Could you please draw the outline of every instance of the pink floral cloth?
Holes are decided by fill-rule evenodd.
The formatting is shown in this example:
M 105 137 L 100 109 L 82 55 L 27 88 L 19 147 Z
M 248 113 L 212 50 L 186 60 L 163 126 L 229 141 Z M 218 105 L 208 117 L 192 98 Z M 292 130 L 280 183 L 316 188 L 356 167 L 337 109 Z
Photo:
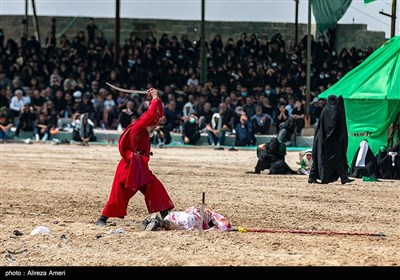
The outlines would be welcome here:
M 184 210 L 186 211 L 174 211 L 169 213 L 164 219 L 169 221 L 175 224 L 177 229 L 186 230 L 194 230 L 200 228 L 201 220 L 201 209 L 196 207 L 191 207 Z M 232 226 L 230 222 L 222 215 L 206 208 L 204 211 L 204 218 L 202 226 L 203 230 L 216 229 L 223 231 L 228 231 Z M 214 224 L 210 226 L 210 221 Z

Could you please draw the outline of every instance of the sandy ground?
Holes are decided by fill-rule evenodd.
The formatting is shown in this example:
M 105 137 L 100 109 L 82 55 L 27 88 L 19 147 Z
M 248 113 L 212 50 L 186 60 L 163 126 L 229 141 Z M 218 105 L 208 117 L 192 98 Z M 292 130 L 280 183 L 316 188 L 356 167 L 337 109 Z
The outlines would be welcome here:
M 357 179 L 354 183 L 343 186 L 338 182 L 327 185 L 308 185 L 306 176 L 261 175 L 245 174 L 247 170 L 253 170 L 256 160 L 255 151 L 217 151 L 207 148 L 175 148 L 153 149 L 154 155 L 150 162 L 150 167 L 167 188 L 178 211 L 193 206 L 200 206 L 202 191 L 206 192 L 206 206 L 225 216 L 236 226 L 273 229 L 325 230 L 330 231 L 384 233 L 387 237 L 294 234 L 286 233 L 248 233 L 208 231 L 201 235 L 196 231 L 165 231 L 149 232 L 136 230 L 135 224 L 148 215 L 142 195 L 138 193 L 130 202 L 126 219 L 110 219 L 117 225 L 101 228 L 94 225 L 108 197 L 116 165 L 120 158 L 116 146 L 95 146 L 85 147 L 69 145 L 34 144 L 1 144 L 0 149 L 0 246 L 2 266 L 228 266 L 400 266 L 399 181 L 367 182 Z M 31 236 L 30 232 L 38 225 L 47 226 L 53 234 Z M 294 169 L 298 160 L 298 152 L 289 152 L 287 158 L 289 165 Z M 22 253 L 11 255 L 14 260 L 6 260 L 7 250 L 26 250 Z M 113 230 L 123 228 L 124 234 L 109 234 Z M 17 237 L 12 234 L 16 228 L 24 234 Z

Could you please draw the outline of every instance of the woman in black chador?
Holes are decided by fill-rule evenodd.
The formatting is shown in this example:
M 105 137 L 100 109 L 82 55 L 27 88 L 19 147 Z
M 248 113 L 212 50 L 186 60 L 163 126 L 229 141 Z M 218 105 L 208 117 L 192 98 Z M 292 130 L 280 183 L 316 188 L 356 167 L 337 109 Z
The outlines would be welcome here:
M 348 165 L 346 155 L 348 144 L 348 136 L 345 113 L 344 101 L 342 96 L 337 97 L 333 95 L 330 95 L 324 108 L 321 113 L 320 118 L 315 133 L 313 145 L 313 162 L 308 181 L 310 183 L 318 183 L 317 179 L 320 179 L 322 184 L 333 182 L 340 178 L 342 184 L 348 183 L 354 181 L 347 176 Z
M 367 177 L 371 177 L 378 178 L 379 172 L 377 161 L 369 145 L 367 140 L 362 140 L 359 147 L 355 153 L 353 158 L 350 170 L 350 176 L 357 178 Z
M 400 142 L 388 151 L 386 147 L 384 146 L 381 147 L 379 152 L 376 156 L 377 162 L 379 168 L 380 178 L 387 179 L 400 179 Z

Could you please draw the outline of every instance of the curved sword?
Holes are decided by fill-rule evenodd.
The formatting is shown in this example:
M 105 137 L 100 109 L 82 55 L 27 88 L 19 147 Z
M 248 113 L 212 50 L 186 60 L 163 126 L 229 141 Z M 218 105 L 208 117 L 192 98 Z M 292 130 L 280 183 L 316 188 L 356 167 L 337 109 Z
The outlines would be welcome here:
M 139 90 L 125 89 L 115 86 L 107 82 L 106 83 L 107 85 L 116 90 L 123 92 L 134 94 L 143 94 L 147 95 L 148 93 L 148 91 L 146 90 Z

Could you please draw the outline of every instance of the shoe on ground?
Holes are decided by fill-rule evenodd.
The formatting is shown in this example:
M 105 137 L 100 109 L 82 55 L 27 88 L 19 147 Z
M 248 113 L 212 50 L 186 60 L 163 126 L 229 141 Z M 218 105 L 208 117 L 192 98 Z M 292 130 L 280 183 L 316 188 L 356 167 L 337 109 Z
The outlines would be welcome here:
M 260 171 L 260 174 L 266 175 L 270 174 L 270 170 L 269 169 L 265 169 L 265 170 Z
M 21 236 L 24 234 L 22 232 L 17 229 L 15 229 L 12 234 L 15 236 Z
M 150 222 L 148 224 L 145 229 L 145 231 L 155 231 L 161 229 L 161 225 L 159 220 L 156 218 L 152 218 Z
M 150 222 L 150 220 L 146 219 L 142 220 L 144 221 L 139 222 L 136 226 L 137 229 L 140 230 L 145 230 L 147 226 Z
M 100 219 L 96 221 L 95 225 L 97 226 L 101 226 L 102 227 L 106 226 L 106 222 Z
M 309 178 L 308 181 L 309 184 L 319 184 L 319 182 L 315 179 L 313 179 Z
M 247 171 L 244 173 L 249 174 L 260 174 L 260 172 L 252 171 Z
M 341 180 L 342 185 L 343 184 L 350 183 L 354 181 L 354 179 L 347 178 L 343 180 Z

